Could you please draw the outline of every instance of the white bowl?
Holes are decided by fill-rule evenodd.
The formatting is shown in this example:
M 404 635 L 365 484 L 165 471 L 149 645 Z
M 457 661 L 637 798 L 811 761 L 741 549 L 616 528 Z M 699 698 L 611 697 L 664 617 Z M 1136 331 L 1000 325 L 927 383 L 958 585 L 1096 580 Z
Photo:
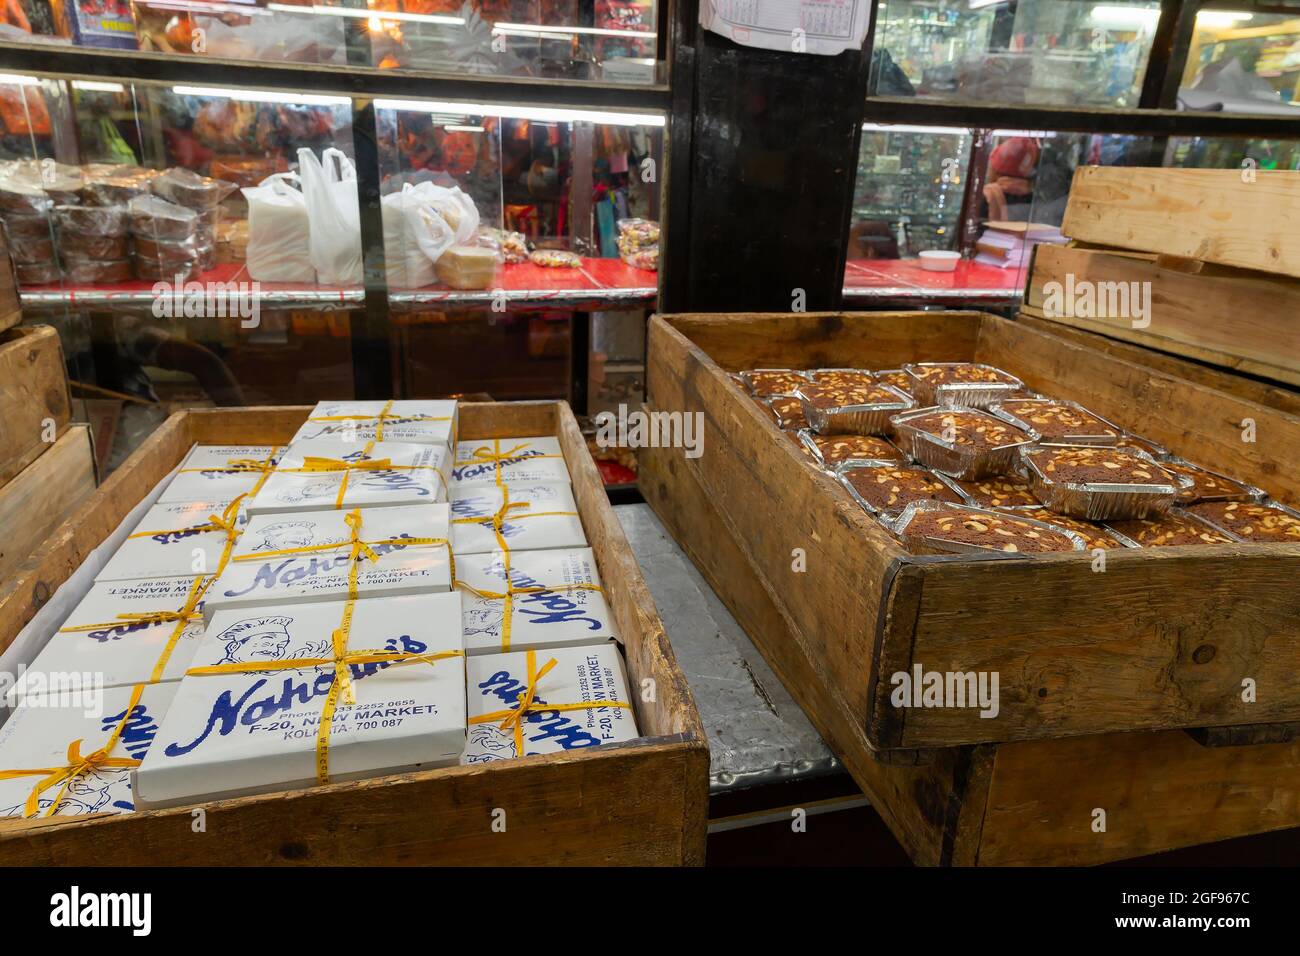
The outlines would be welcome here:
M 948 251 L 928 250 L 919 253 L 920 263 L 923 270 L 936 272 L 953 272 L 961 258 L 960 253 Z

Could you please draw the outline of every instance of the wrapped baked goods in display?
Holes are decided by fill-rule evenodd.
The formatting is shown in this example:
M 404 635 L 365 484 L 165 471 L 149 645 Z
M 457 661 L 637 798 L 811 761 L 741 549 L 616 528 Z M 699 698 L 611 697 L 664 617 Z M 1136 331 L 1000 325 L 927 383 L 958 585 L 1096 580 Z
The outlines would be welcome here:
M 450 505 L 453 551 L 457 556 L 494 551 L 506 545 L 513 551 L 584 547 L 588 544 L 569 483 L 512 483 L 499 485 L 483 484 L 453 487 Z
M 60 229 L 57 241 L 58 252 L 65 258 L 76 258 L 100 260 L 128 259 L 131 251 L 131 244 L 126 234 L 114 235 L 100 235 L 75 231 L 68 229 Z
M 248 514 L 291 513 L 363 507 L 367 509 L 447 501 L 448 451 L 446 445 L 367 441 L 363 444 L 333 439 L 295 440 L 255 495 L 246 504 Z
M 340 438 L 347 441 L 390 441 L 420 444 L 442 444 L 452 453 L 455 449 L 459 406 L 455 400 L 360 400 L 318 402 L 293 438 L 294 442 L 324 438 Z
M 440 256 L 435 265 L 438 280 L 454 289 L 469 290 L 489 289 L 493 283 L 497 262 L 496 254 L 490 249 L 479 246 L 459 246 L 451 246 Z
M 317 511 L 294 514 L 264 514 L 251 517 L 233 550 L 229 563 L 204 596 L 205 619 L 222 609 L 267 606 L 278 609 L 288 603 L 341 600 L 351 596 L 366 598 L 448 591 L 452 588 L 449 513 L 447 503 L 365 509 Z
M 49 261 L 55 257 L 55 246 L 51 235 L 23 240 L 12 244 L 9 248 L 9 254 L 15 263 L 37 263 Z
M 196 210 L 211 210 L 237 189 L 236 184 L 198 174 L 188 169 L 176 167 L 165 170 L 152 178 L 150 185 L 154 194 L 170 202 Z
M 620 257 L 625 263 L 636 268 L 657 271 L 659 258 L 660 225 L 656 222 L 637 218 L 618 220 L 618 238 L 617 243 Z
M 914 501 L 931 500 L 961 503 L 962 499 L 959 493 L 939 476 L 925 468 L 891 461 L 845 461 L 835 468 L 835 476 L 857 502 L 871 514 L 893 517 Z
M 133 578 L 193 575 L 197 573 L 214 574 L 221 570 L 246 522 L 245 495 L 229 500 L 159 503 L 150 508 L 96 577 L 96 581 L 128 580 Z
M 1028 470 L 1030 484 L 1038 500 L 1053 511 L 1090 520 L 1120 520 L 1152 517 L 1165 513 L 1174 502 L 1177 494 L 1189 481 L 1164 470 L 1153 458 L 1141 452 L 1094 446 L 1045 445 L 1024 449 L 1022 458 Z
M 81 285 L 120 283 L 131 279 L 135 273 L 131 259 L 105 260 L 85 259 L 74 256 L 64 256 L 63 273 L 68 282 Z
M 79 236 L 126 237 L 130 223 L 126 205 L 61 205 L 53 208 L 52 217 L 60 232 L 61 238 L 65 234 L 71 239 Z
M 1024 386 L 1020 379 L 1002 370 L 986 364 L 967 362 L 943 363 L 923 363 L 905 364 L 901 370 L 911 378 L 911 387 L 907 390 L 921 406 L 958 406 L 982 408 L 1022 392 Z
M 1016 471 L 1018 450 L 1037 440 L 1036 433 L 1022 429 L 979 409 L 956 407 L 928 407 L 892 416 L 889 421 L 895 432 L 895 441 L 915 460 L 952 478 L 970 480 Z
M 862 378 L 829 379 L 825 382 L 813 381 L 801 386 L 795 393 L 802 405 L 810 427 L 820 434 L 853 434 L 884 435 L 890 432 L 891 417 L 912 408 L 914 404 L 912 399 L 888 386 L 874 382 L 868 377 Z M 854 375 L 864 375 L 855 371 Z
M 548 268 L 579 268 L 582 264 L 582 258 L 575 253 L 557 249 L 536 249 L 529 255 L 529 260 L 535 265 Z
M 471 655 L 606 643 L 617 639 L 617 632 L 608 607 L 592 550 L 585 548 L 526 551 L 513 549 L 458 555 L 456 563 L 457 586 L 461 593 L 465 651 Z
M 155 240 L 184 240 L 192 237 L 196 231 L 199 218 L 197 213 L 193 210 L 153 195 L 143 194 L 132 198 L 127 206 L 130 223 L 130 230 L 133 235 Z
M 132 166 L 106 165 L 87 172 L 80 194 L 81 201 L 89 205 L 110 206 L 125 205 L 135 198 L 150 193 L 150 181 L 159 174 L 157 170 Z
M 800 440 L 808 450 L 810 456 L 822 467 L 831 470 L 843 463 L 853 461 L 904 462 L 904 455 L 898 448 L 886 439 L 875 436 L 851 435 L 819 435 L 807 429 L 799 433 Z
M 528 261 L 529 253 L 526 238 L 522 233 L 495 228 L 480 226 L 474 238 L 474 244 L 494 251 L 498 263 L 507 264 L 516 264 Z
M 459 595 L 444 593 L 371 600 L 343 600 L 216 612 L 212 617 L 148 755 L 133 774 L 136 803 L 140 808 L 161 807 L 456 765 L 466 743 L 465 669 Z
M 622 658 L 613 644 L 571 648 L 566 647 L 471 656 L 466 660 L 468 731 L 462 763 L 471 764 L 592 747 L 634 739 L 638 734 Z
M 994 552 L 1024 554 L 1086 550 L 1085 539 L 1071 530 L 1007 511 L 1000 512 L 968 505 L 937 501 L 917 501 L 908 505 L 895 523 L 894 529 L 909 550 L 916 554 L 937 553 L 973 553 Z
M 1042 443 L 1059 444 L 1115 445 L 1123 434 L 1119 427 L 1094 414 L 1078 403 L 1052 399 L 1024 398 L 1006 398 L 990 406 L 989 411 L 1023 429 L 1036 431 Z
M 68 695 L 43 694 L 18 705 L 0 729 L 0 783 L 0 817 L 39 818 L 118 814 L 136 809 L 130 775 L 148 753 L 178 686 L 175 682 L 106 688 L 102 690 L 102 707 L 89 709 L 84 702 Z
M 569 473 L 558 440 L 551 436 L 509 437 L 458 442 L 451 478 L 453 489 L 457 486 L 489 484 L 569 482 Z
M 52 260 L 47 262 L 33 263 L 15 263 L 14 267 L 17 280 L 23 286 L 59 283 L 62 278 L 62 272 L 57 262 Z
M 54 233 L 54 219 L 47 213 L 26 214 L 12 213 L 0 213 L 0 219 L 11 249 L 18 243 L 30 240 L 49 239 Z

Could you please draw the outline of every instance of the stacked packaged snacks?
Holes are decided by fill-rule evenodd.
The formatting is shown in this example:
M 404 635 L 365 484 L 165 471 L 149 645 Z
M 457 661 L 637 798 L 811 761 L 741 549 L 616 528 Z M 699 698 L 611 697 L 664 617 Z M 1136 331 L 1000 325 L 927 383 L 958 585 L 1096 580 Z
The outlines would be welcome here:
M 525 234 L 489 227 L 480 227 L 474 239 L 474 244 L 492 250 L 498 264 L 516 264 L 528 261 L 529 253 Z
M 653 271 L 658 269 L 660 227 L 657 222 L 637 218 L 618 220 L 618 245 L 620 257 L 627 264 L 635 268 Z
M 480 246 L 467 246 L 457 245 L 448 249 L 440 256 L 435 265 L 438 280 L 454 289 L 465 290 L 481 290 L 490 288 L 493 282 L 498 256 L 493 250 Z
M 135 247 L 133 257 L 137 277 L 144 280 L 157 281 L 185 280 L 195 277 L 202 269 L 201 260 L 204 250 L 198 237 L 199 213 L 154 195 L 137 195 L 127 205 L 131 233 Z

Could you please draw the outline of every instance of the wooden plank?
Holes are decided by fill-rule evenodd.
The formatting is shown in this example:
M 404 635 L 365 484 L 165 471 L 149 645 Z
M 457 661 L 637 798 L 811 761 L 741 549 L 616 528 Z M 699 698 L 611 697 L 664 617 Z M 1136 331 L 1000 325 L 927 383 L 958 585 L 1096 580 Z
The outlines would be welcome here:
M 1300 826 L 1300 743 L 1220 748 L 1202 747 L 1183 732 L 1104 735 L 998 745 L 984 818 L 978 864 L 982 865 L 1091 865 L 1265 832 Z M 1093 830 L 1097 809 L 1105 812 L 1105 833 Z
M 1284 386 L 1262 382 L 1138 345 L 1122 342 L 1094 332 L 1049 321 L 1036 312 L 1022 308 L 1016 319 L 1026 327 L 1048 332 L 1057 337 L 1139 365 L 1145 365 L 1177 378 L 1182 378 L 1212 389 L 1225 392 L 1247 401 L 1267 406 L 1292 415 L 1300 415 L 1300 392 Z
M 952 836 L 946 829 L 961 755 L 955 751 L 940 751 L 929 764 L 914 766 L 881 762 L 874 759 L 861 722 L 850 709 L 833 677 L 818 659 L 807 636 L 798 634 L 780 598 L 764 583 L 764 574 L 738 545 L 734 530 L 726 523 L 697 478 L 696 470 L 679 450 L 646 448 L 638 452 L 638 489 L 744 629 L 819 732 L 842 761 L 900 843 L 917 863 L 935 865 L 946 860 Z
M 0 485 L 9 480 L 33 460 L 32 452 L 49 448 L 51 434 L 59 434 L 70 420 L 71 403 L 61 345 L 56 330 L 48 326 L 27 326 L 0 332 Z
M 575 494 L 623 642 L 641 739 L 609 747 L 522 759 L 485 767 L 454 767 L 217 802 L 206 806 L 213 843 L 192 833 L 190 808 L 46 821 L 0 821 L 0 865 L 20 862 L 150 864 L 205 861 L 214 864 L 445 864 L 449 865 L 564 864 L 702 864 L 707 822 L 708 751 L 699 717 L 650 599 L 567 405 L 560 403 L 462 405 L 462 431 L 470 437 L 549 433 L 559 437 L 574 479 Z M 187 411 L 171 416 L 22 569 L 12 596 L 0 599 L 0 646 L 7 646 L 39 605 L 116 526 L 139 499 L 176 465 L 193 442 L 285 443 L 310 411 L 305 407 Z M 495 808 L 506 810 L 506 833 L 492 832 Z
M 1076 169 L 1061 232 L 1076 240 L 1291 276 L 1300 278 L 1300 171 L 1256 170 L 1247 182 L 1241 170 L 1183 169 L 1087 166 Z
M 1300 282 L 1259 273 L 1223 269 L 1201 270 L 1194 274 L 1150 261 L 1088 250 L 1046 245 L 1037 247 L 1026 287 L 1025 306 L 1032 314 L 1060 323 L 1295 385 L 1300 383 L 1300 325 L 1293 320 L 1300 311 Z M 1107 314 L 1128 299 L 1098 294 L 1086 317 L 1071 316 L 1063 301 L 1054 301 L 1048 292 L 1053 282 L 1058 297 L 1070 289 L 1109 283 L 1149 290 L 1147 325 L 1135 329 L 1133 315 Z
M 96 465 L 88 426 L 74 424 L 43 454 L 13 480 L 0 488 L 0 528 L 4 529 L 0 542 L 0 581 L 8 580 L 19 565 L 43 543 L 52 530 L 60 524 L 68 512 L 93 492 L 96 486 Z
M 15 269 L 6 244 L 7 237 L 0 235 L 0 332 L 15 326 L 22 321 L 21 304 Z

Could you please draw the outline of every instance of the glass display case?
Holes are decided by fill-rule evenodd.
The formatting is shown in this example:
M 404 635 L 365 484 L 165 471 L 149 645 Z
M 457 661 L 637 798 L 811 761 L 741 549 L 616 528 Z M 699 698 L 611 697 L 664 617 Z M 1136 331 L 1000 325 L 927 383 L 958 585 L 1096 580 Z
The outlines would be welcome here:
M 1300 10 L 1291 13 L 1259 12 L 1241 5 L 1228 9 L 1204 9 L 1197 11 L 1191 42 L 1178 91 L 1178 104 L 1182 109 L 1300 116 L 1300 18 Z
M 651 84 L 662 81 L 658 45 L 659 13 L 655 0 L 384 0 L 314 2 L 302 0 L 12 0 L 7 39 L 16 31 L 80 46 L 243 61 L 312 64 L 318 66 L 432 71 L 631 84 Z
M 610 310 L 633 316 L 639 337 L 657 299 L 665 112 L 485 101 L 369 97 L 204 84 L 0 73 L 0 216 L 27 320 L 54 323 L 63 331 L 76 393 L 84 401 L 118 403 L 114 432 L 135 441 L 176 405 L 298 404 L 378 393 L 405 397 L 566 398 L 582 413 L 590 389 L 599 403 L 606 381 L 604 356 L 590 352 L 592 314 Z M 643 355 L 619 356 L 625 381 L 643 382 Z
M 1005 104 L 1136 107 L 1161 7 L 1159 0 L 887 0 L 878 4 L 868 91 L 874 96 L 908 96 Z

